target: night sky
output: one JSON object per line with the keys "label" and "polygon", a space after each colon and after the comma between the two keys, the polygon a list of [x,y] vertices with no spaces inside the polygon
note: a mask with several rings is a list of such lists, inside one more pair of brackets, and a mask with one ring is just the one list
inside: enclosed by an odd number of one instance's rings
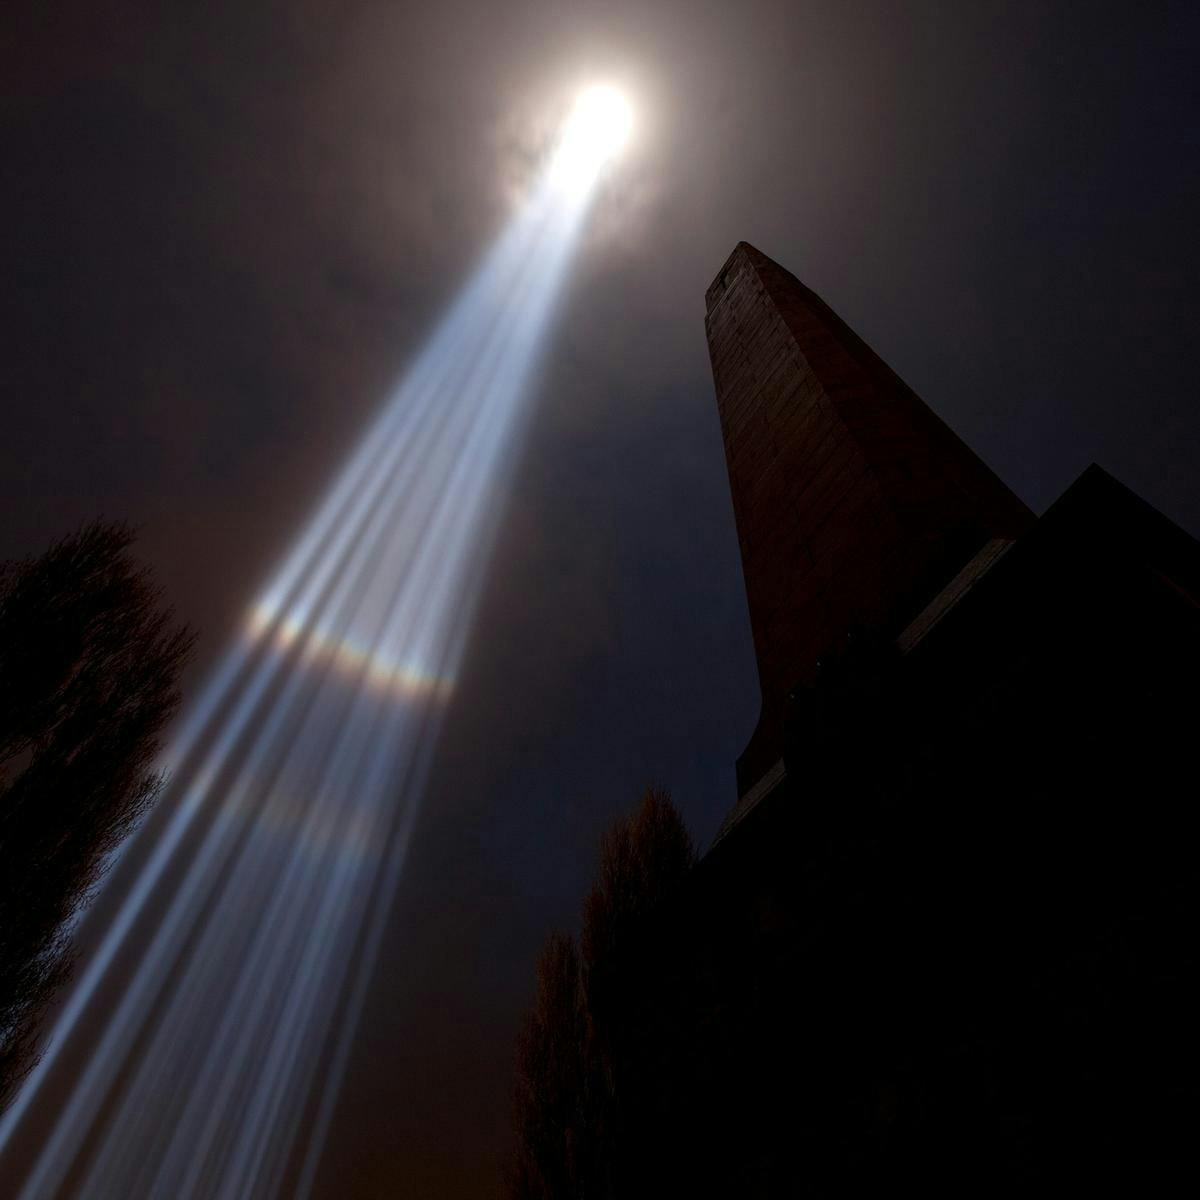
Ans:
{"label": "night sky", "polygon": [[0,450],[0,558],[29,553],[97,514],[128,519],[176,610],[202,632],[193,688],[358,434],[517,203],[562,112],[582,86],[599,80],[625,88],[637,112],[633,142],[599,201],[540,375],[535,413],[317,1190],[326,1198],[495,1196],[508,1135],[512,1045],[540,941],[552,927],[574,928],[602,829],[652,781],[670,787],[702,847],[735,799],[733,765],[755,722],[758,691],[703,328],[704,290],[738,240],[749,240],[812,286],[1039,513],[1093,460],[1194,533],[1200,533],[1196,213],[1200,207],[1195,5],[867,0],[768,2],[259,3],[19,3],[6,5],[1,36],[6,98],[0,119],[4,413]]}

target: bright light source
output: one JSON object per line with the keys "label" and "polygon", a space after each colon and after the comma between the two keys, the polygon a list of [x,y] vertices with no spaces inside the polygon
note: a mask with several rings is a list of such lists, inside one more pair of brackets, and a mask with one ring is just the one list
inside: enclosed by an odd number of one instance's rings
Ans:
{"label": "bright light source", "polygon": [[624,95],[608,85],[588,88],[579,96],[565,124],[551,168],[551,180],[572,192],[587,191],[604,165],[613,158],[627,141],[632,124],[632,110]]}

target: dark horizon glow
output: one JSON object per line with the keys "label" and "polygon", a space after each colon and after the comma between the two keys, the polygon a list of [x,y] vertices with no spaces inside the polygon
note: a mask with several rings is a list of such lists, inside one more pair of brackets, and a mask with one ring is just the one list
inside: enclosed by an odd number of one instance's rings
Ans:
{"label": "dark horizon glow", "polygon": [[479,267],[248,613],[243,630],[186,714],[166,755],[171,779],[160,804],[105,888],[106,917],[50,1030],[43,1058],[0,1123],[0,1167],[25,1200],[62,1195],[163,1196],[306,1195],[312,1184],[361,1001],[413,827],[432,750],[469,631],[508,473],[527,418],[531,379],[601,168],[624,136],[628,115],[607,91],[580,100],[536,189]]}

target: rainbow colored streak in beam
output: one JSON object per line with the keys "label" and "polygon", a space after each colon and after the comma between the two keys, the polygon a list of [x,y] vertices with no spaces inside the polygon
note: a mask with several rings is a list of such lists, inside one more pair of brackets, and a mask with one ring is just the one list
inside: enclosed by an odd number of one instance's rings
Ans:
{"label": "rainbow colored streak in beam", "polygon": [[402,700],[425,700],[448,701],[454,689],[454,679],[390,657],[385,649],[372,651],[350,633],[340,635],[320,627],[308,629],[295,617],[279,617],[263,602],[252,609],[245,623],[246,634],[254,643],[265,644],[284,656],[298,650],[299,660],[307,666],[327,666],[349,681],[358,683],[380,694]]}

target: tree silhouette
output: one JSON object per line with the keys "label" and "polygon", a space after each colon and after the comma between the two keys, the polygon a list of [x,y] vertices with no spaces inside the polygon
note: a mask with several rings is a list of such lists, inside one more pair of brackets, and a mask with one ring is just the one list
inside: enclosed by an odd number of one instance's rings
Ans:
{"label": "tree silhouette", "polygon": [[522,1200],[551,1200],[583,1194],[583,1178],[587,1172],[584,1081],[585,1043],[587,1028],[581,984],[579,955],[573,938],[556,932],[549,937],[538,958],[536,999],[518,1041],[514,1114],[518,1147],[511,1170],[511,1193]]}
{"label": "tree silhouette", "polygon": [[92,893],[106,859],[153,803],[162,781],[153,768],[159,734],[179,705],[178,676],[195,640],[190,630],[178,626],[147,571],[127,553],[135,534],[124,524],[96,521],[56,543],[39,557],[0,564],[0,1059],[0,1110],[34,1062],[38,1017],[71,967],[64,925]]}
{"label": "tree silhouette", "polygon": [[630,951],[654,933],[647,923],[696,864],[695,848],[668,791],[651,786],[631,817],[618,819],[602,839],[597,875],[584,903],[580,950],[571,938],[554,933],[539,957],[537,999],[518,1043],[514,1109],[517,1143],[509,1182],[513,1200],[547,1200],[551,1197],[612,1198],[634,1196],[645,1153],[637,1127],[646,1081],[637,1071],[640,973],[631,968]]}

